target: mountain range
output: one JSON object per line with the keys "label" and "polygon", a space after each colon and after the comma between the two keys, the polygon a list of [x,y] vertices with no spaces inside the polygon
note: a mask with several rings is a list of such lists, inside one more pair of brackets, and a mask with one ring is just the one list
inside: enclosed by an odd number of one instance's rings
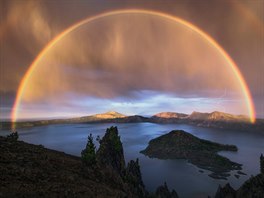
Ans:
{"label": "mountain range", "polygon": [[[253,124],[249,122],[249,117],[242,115],[235,115],[227,113],[216,111],[209,113],[195,112],[195,111],[190,114],[179,113],[175,112],[162,112],[154,115],[150,117],[145,117],[140,115],[136,115],[128,116],[114,111],[110,111],[105,113],[92,115],[73,118],[61,119],[42,120],[36,121],[16,122],[16,128],[37,126],[53,124],[61,124],[84,123],[135,123],[142,122],[159,123],[164,124],[168,123],[189,124],[202,127],[218,128],[225,129],[237,130],[242,131],[253,131],[264,132],[264,119],[259,119]],[[12,124],[11,122],[1,122],[0,129],[10,129]]]}

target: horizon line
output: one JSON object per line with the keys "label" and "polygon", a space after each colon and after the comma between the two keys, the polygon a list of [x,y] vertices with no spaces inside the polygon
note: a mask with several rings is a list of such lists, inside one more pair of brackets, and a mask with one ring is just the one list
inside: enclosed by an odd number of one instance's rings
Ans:
{"label": "horizon line", "polygon": [[[185,114],[188,116],[192,114],[193,113],[204,113],[210,114],[216,112],[227,114],[235,116],[243,116],[247,118],[249,118],[249,116],[244,114],[235,114],[221,111],[217,111],[217,110],[209,112],[197,111],[192,111],[191,113],[187,113],[172,111],[164,111],[158,112],[151,114],[126,114],[116,111],[111,110],[104,112],[100,113],[86,114],[82,115],[78,115],[60,116],[40,117],[29,117],[17,119],[15,122],[10,117],[8,118],[0,118],[2,120],[10,121],[13,123],[24,121],[38,121],[47,120],[64,119],[81,118],[81,117],[94,116],[99,114],[116,113],[121,114],[127,117],[132,116],[136,116],[151,117],[157,114],[164,113],[170,113]],[[256,117],[256,119],[264,119],[264,115],[263,117]]]}

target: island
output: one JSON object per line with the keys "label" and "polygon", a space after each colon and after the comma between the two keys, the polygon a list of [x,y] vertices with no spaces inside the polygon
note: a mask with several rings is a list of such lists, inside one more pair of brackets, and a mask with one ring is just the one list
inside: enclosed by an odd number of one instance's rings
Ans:
{"label": "island", "polygon": [[235,162],[230,161],[229,159],[218,154],[219,151],[231,151],[235,152],[239,149],[234,145],[225,145],[213,142],[199,138],[182,130],[173,130],[171,132],[151,140],[148,145],[146,149],[141,151],[141,153],[151,158],[166,159],[186,159],[189,163],[193,164],[202,169],[208,170],[213,172],[209,176],[216,179],[227,179],[225,178],[231,175],[227,172],[234,170],[241,170],[242,165]]}

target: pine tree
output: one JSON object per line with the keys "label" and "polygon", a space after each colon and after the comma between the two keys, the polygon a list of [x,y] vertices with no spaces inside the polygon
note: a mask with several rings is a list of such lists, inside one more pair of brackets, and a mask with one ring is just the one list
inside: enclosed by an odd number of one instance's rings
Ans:
{"label": "pine tree", "polygon": [[260,168],[261,174],[264,174],[264,159],[263,154],[261,154],[260,159]]}
{"label": "pine tree", "polygon": [[91,133],[88,137],[88,141],[87,142],[86,147],[83,151],[82,149],[81,156],[82,160],[86,165],[91,166],[95,164],[96,162],[96,148],[93,142],[93,138]]}
{"label": "pine tree", "polygon": [[19,137],[18,134],[18,132],[17,131],[13,131],[12,133],[11,131],[11,134],[7,136],[7,140],[8,139],[12,141],[17,141]]}

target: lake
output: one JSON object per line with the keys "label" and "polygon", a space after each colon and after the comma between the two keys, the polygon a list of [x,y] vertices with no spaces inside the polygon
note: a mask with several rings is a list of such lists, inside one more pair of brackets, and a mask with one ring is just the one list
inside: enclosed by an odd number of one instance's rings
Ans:
{"label": "lake", "polygon": [[[252,175],[258,174],[260,170],[259,165],[259,159],[261,152],[264,153],[264,135],[254,133],[223,130],[216,129],[202,128],[188,125],[176,124],[133,123],[125,124],[71,124],[42,126],[38,127],[23,129],[19,129],[19,139],[29,143],[37,144],[41,144],[48,148],[65,152],[74,155],[80,156],[81,150],[85,147],[87,140],[87,136],[92,133],[95,141],[98,134],[101,138],[104,134],[107,127],[113,126],[117,126],[123,144],[126,163],[132,159],[139,158],[143,180],[147,190],[154,191],[156,187],[162,184],[166,181],[169,188],[174,188],[177,192],[180,198],[195,197],[195,198],[211,196],[214,195],[219,185],[224,185],[228,182],[236,189],[246,180]],[[211,172],[205,170],[202,174],[197,167],[186,162],[186,160],[167,160],[151,159],[138,152],[145,149],[148,144],[149,140],[169,132],[176,129],[182,129],[198,137],[224,144],[235,144],[238,148],[238,152],[220,152],[220,154],[227,157],[232,161],[243,164],[242,169],[247,175],[245,176],[241,175],[238,180],[234,175],[236,171],[231,172],[231,176],[226,180],[215,180],[207,175]],[[0,135],[6,134],[6,131],[1,131]],[[95,142],[98,148],[98,143]]]}

